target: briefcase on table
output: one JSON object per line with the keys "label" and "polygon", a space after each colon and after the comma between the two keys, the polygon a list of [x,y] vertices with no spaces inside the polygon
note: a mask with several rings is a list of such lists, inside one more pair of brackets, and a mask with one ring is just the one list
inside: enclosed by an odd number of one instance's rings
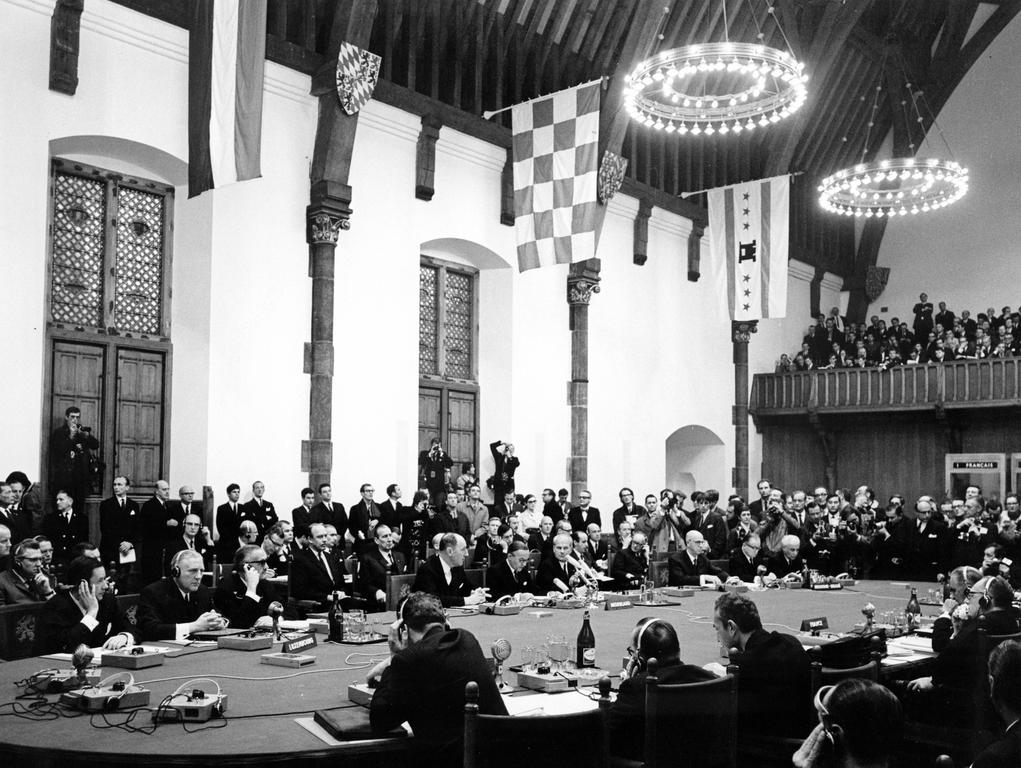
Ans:
{"label": "briefcase on table", "polygon": [[314,713],[314,721],[336,739],[340,741],[350,741],[387,738],[400,738],[409,735],[403,727],[398,727],[381,734],[375,732],[371,729],[368,710],[361,707],[343,707],[338,709],[319,710]]}

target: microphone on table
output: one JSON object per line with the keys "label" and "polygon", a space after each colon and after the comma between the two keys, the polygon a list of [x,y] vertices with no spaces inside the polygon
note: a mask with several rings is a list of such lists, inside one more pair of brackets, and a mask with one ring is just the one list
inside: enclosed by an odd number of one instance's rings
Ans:
{"label": "microphone on table", "polygon": [[512,650],[511,642],[503,638],[499,638],[492,643],[491,648],[491,653],[495,663],[495,676],[499,690],[506,688],[506,684],[503,680],[501,667],[502,663],[510,657]]}
{"label": "microphone on table", "polygon": [[279,620],[283,612],[283,605],[278,601],[274,601],[267,607],[267,612],[272,620],[273,631],[276,641],[280,641],[282,638],[279,626]]}
{"label": "microphone on table", "polygon": [[91,664],[94,658],[94,653],[89,647],[84,644],[79,644],[74,651],[71,660],[79,681],[84,686],[87,682],[85,672],[86,668]]}

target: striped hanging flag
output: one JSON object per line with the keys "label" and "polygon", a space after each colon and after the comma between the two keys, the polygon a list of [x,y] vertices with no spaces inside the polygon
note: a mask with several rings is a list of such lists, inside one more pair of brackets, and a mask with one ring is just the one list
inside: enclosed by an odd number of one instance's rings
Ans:
{"label": "striped hanging flag", "polygon": [[789,226],[789,176],[785,175],[708,191],[709,214],[710,258],[719,294],[727,296],[731,319],[746,320],[786,317]]}
{"label": "striped hanging flag", "polygon": [[515,230],[520,271],[553,264],[575,262],[594,257],[596,248],[599,118],[601,81],[596,80],[512,107],[512,144]]}
{"label": "striped hanging flag", "polygon": [[189,49],[189,198],[212,188],[261,176],[260,157],[267,0],[194,0]]}

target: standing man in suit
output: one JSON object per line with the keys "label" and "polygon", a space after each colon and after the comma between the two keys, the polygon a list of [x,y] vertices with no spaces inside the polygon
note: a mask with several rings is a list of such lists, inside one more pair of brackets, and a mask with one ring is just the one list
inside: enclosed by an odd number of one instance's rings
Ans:
{"label": "standing man in suit", "polygon": [[633,526],[639,516],[643,513],[643,509],[635,504],[634,497],[634,493],[631,488],[625,487],[619,491],[619,497],[621,501],[621,506],[614,510],[612,517],[613,530],[617,531],[623,521],[627,520]]}
{"label": "standing man in suit", "polygon": [[728,578],[728,574],[712,566],[705,554],[706,548],[706,543],[702,533],[695,529],[690,529],[685,536],[685,549],[674,553],[668,559],[668,586],[698,586],[707,583],[717,586]]}
{"label": "standing man in suit", "polygon": [[25,515],[15,509],[15,493],[11,484],[6,482],[0,482],[0,523],[8,528],[14,541],[20,541],[31,536],[31,522]]}
{"label": "standing man in suit", "polygon": [[558,489],[556,503],[560,511],[558,515],[549,515],[553,518],[555,526],[561,520],[567,518],[573,505],[570,503],[569,492],[564,488]]}
{"label": "standing man in suit", "polygon": [[361,557],[358,577],[359,583],[359,591],[369,604],[379,610],[385,610],[387,576],[403,575],[407,570],[406,562],[403,554],[395,550],[392,531],[386,523],[379,523],[374,532],[374,547],[368,548]]}
{"label": "standing man in suit", "polygon": [[908,577],[916,579],[935,582],[937,573],[945,572],[951,543],[950,537],[946,524],[932,519],[934,504],[926,498],[920,498],[915,505],[916,516],[915,525],[905,530]]}
{"label": "standing man in suit", "polygon": [[691,495],[695,506],[695,510],[691,517],[691,527],[701,531],[709,547],[708,556],[713,559],[724,557],[727,551],[728,529],[725,519],[718,511],[716,506],[719,500],[719,492],[713,489],[703,492],[697,492]]}
{"label": "standing man in suit", "polygon": [[201,520],[202,504],[194,502],[195,492],[191,486],[186,485],[179,488],[179,498],[177,502],[168,505],[177,519],[183,523],[184,518],[190,514],[195,514],[199,515]]}
{"label": "standing man in suit", "polygon": [[72,559],[71,551],[76,543],[88,540],[88,518],[84,511],[79,512],[74,506],[74,501],[67,491],[61,489],[56,496],[56,510],[45,517],[43,531],[53,544],[53,559],[63,567]]}
{"label": "standing man in suit", "polygon": [[35,653],[39,655],[54,653],[72,653],[80,645],[116,650],[134,645],[138,637],[121,611],[108,582],[104,566],[98,559],[81,556],[71,561],[66,576],[71,589],[58,595],[46,603],[37,620],[36,628]]}
{"label": "standing man in suit", "polygon": [[363,483],[360,487],[361,500],[351,507],[349,521],[349,533],[354,543],[355,554],[359,555],[369,546],[375,525],[380,521],[381,511],[378,505],[373,501],[374,489],[371,483]]}
{"label": "standing man in suit", "polygon": [[586,489],[580,492],[579,497],[579,505],[571,508],[568,517],[572,530],[578,532],[585,532],[589,524],[594,523],[601,527],[601,518],[599,509],[591,506],[591,492]]}
{"label": "standing man in suit", "polygon": [[751,502],[749,506],[753,519],[757,522],[761,522],[765,512],[772,489],[770,481],[766,479],[762,479],[757,483],[757,488],[760,498]]}
{"label": "standing man in suit", "polygon": [[[773,736],[804,737],[808,729],[810,702],[810,660],[805,650],[793,635],[764,631],[755,602],[743,595],[724,592],[715,603],[713,624],[721,647],[740,650],[738,684],[739,732],[749,731]],[[705,667],[721,675],[726,672],[718,662]]]}
{"label": "standing man in suit", "polygon": [[143,639],[152,641],[171,639],[181,642],[194,632],[224,629],[226,622],[213,608],[211,591],[201,583],[204,567],[201,555],[191,550],[178,552],[172,560],[169,576],[148,585],[140,592],[137,612],[138,626]]}
{"label": "standing man in suit", "polygon": [[485,601],[488,591],[484,588],[477,588],[468,580],[463,566],[467,549],[465,539],[457,533],[446,533],[441,537],[439,551],[420,565],[412,588],[412,592],[424,592],[438,597],[444,607],[454,607],[466,605],[475,605]]}
{"label": "standing man in suit", "polygon": [[139,531],[140,509],[138,504],[127,496],[130,486],[130,480],[124,475],[113,478],[113,495],[101,502],[99,507],[101,536],[100,543],[100,550],[103,563],[118,565],[126,558],[137,556],[132,554],[139,543]]}
{"label": "standing man in suit", "polygon": [[349,521],[347,513],[343,504],[332,501],[332,486],[328,483],[321,483],[318,488],[318,492],[320,499],[319,503],[312,507],[312,522],[333,523],[339,535],[343,539],[348,530]]}
{"label": "standing man in suit", "polygon": [[11,485],[14,496],[12,511],[15,515],[22,514],[30,529],[30,535],[41,528],[43,516],[43,508],[39,494],[38,487],[32,483],[23,471],[16,470],[9,473],[5,481]]}
{"label": "standing man in suit", "polygon": [[515,455],[515,445],[498,440],[490,444],[491,453],[494,460],[495,468],[493,482],[494,500],[503,499],[506,494],[515,492],[515,484],[514,475],[521,462]]}
{"label": "standing man in suit", "polygon": [[215,523],[218,541],[233,541],[237,539],[239,534],[239,527],[244,514],[239,500],[241,489],[237,483],[232,483],[227,486],[226,490],[228,501],[218,506],[216,510]]}
{"label": "standing man in suit", "polygon": [[265,484],[261,481],[255,481],[252,486],[253,498],[244,505],[248,518],[253,520],[256,524],[260,538],[279,520],[273,503],[264,498]]}
{"label": "standing man in suit", "polygon": [[342,599],[347,597],[346,577],[347,573],[343,560],[328,551],[328,534],[325,525],[321,523],[312,523],[308,540],[309,547],[294,558],[290,578],[291,596],[299,600],[311,600],[324,605],[328,604],[336,592]]}
{"label": "standing man in suit", "polygon": [[141,576],[143,584],[149,584],[158,580],[162,574],[164,549],[167,541],[180,529],[178,521],[169,513],[168,506],[170,488],[168,482],[161,479],[156,482],[154,496],[145,502],[140,511],[141,551]]}
{"label": "standing man in suit", "polygon": [[439,495],[447,490],[446,485],[447,472],[453,465],[453,460],[442,448],[440,438],[435,436],[430,439],[430,446],[428,450],[421,451],[418,458],[419,477],[424,487],[429,491],[431,503],[436,506],[439,502]]}
{"label": "standing man in suit", "polygon": [[[332,515],[330,520],[324,519],[324,515],[315,515],[312,510],[320,506],[314,504],[315,497],[315,493],[312,488],[307,487],[302,489],[301,494],[302,504],[292,510],[291,514],[293,523],[296,528],[307,531],[313,522],[325,523],[326,522],[332,522]],[[324,507],[323,512],[328,512]]]}
{"label": "standing man in suit", "polygon": [[51,436],[49,457],[50,465],[50,490],[65,490],[74,501],[76,511],[85,514],[85,501],[90,485],[90,451],[99,449],[99,442],[92,434],[92,427],[81,426],[81,411],[76,405],[65,409],[65,424],[58,428]]}

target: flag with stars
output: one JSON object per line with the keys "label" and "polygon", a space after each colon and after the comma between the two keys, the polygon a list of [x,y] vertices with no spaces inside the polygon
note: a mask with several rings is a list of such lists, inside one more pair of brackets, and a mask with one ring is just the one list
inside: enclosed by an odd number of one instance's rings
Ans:
{"label": "flag with stars", "polygon": [[785,175],[712,190],[708,192],[709,214],[710,258],[719,294],[727,296],[731,318],[735,320],[750,320],[766,318],[783,318],[786,314],[789,229],[789,176]]}

